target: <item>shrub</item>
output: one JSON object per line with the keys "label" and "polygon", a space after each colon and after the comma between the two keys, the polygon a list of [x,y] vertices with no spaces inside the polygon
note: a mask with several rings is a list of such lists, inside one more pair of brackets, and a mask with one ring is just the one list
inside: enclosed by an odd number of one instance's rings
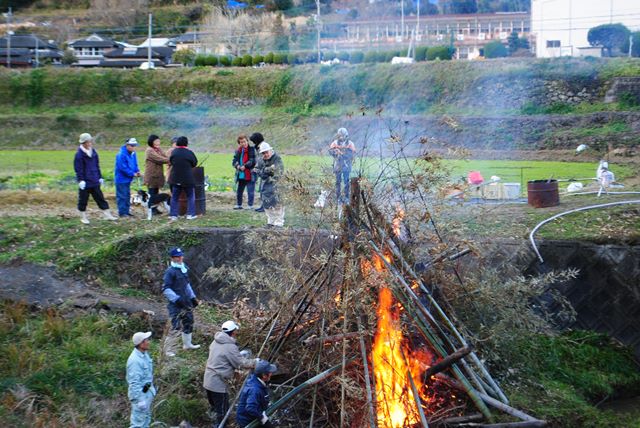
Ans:
{"label": "shrub", "polygon": [[193,50],[189,49],[181,49],[183,50],[176,51],[173,56],[173,62],[178,63],[185,65],[194,65],[196,58],[196,54]]}
{"label": "shrub", "polygon": [[506,46],[501,43],[502,42],[497,41],[493,41],[484,46],[484,54],[485,58],[497,58],[504,57],[508,56],[509,52]]}
{"label": "shrub", "polygon": [[349,61],[354,64],[361,63],[363,62],[364,58],[364,53],[360,51],[356,51],[351,53]]}
{"label": "shrub", "polygon": [[263,62],[265,62],[264,60],[264,56],[263,56],[259,54],[257,55],[255,55],[252,60],[252,65],[258,65]]}
{"label": "shrub", "polygon": [[251,66],[253,62],[253,58],[252,55],[248,54],[245,54],[242,58],[242,66],[247,67],[247,66]]}
{"label": "shrub", "polygon": [[378,53],[374,51],[368,51],[364,56],[364,62],[367,63],[373,63],[378,61]]}
{"label": "shrub", "polygon": [[350,56],[348,52],[344,52],[344,51],[338,53],[337,58],[341,61],[348,61],[350,60]]}
{"label": "shrub", "polygon": [[218,65],[218,57],[217,57],[213,55],[209,55],[205,57],[205,65],[208,66],[214,66]]}
{"label": "shrub", "polygon": [[447,46],[436,46],[432,47],[429,47],[426,54],[426,59],[430,61],[435,59],[444,60],[451,60],[455,51]]}
{"label": "shrub", "polygon": [[428,46],[420,46],[415,48],[415,60],[418,61],[425,61],[427,57]]}
{"label": "shrub", "polygon": [[243,58],[241,57],[234,57],[231,63],[232,66],[243,66]]}
{"label": "shrub", "polygon": [[287,55],[285,54],[277,53],[279,54],[274,54],[273,59],[273,63],[276,64],[286,64],[287,62]]}
{"label": "shrub", "polygon": [[221,56],[219,59],[219,61],[220,65],[225,66],[229,66],[231,65],[231,61],[230,57],[226,56]]}
{"label": "shrub", "polygon": [[206,64],[206,56],[204,55],[197,55],[194,60],[194,65],[197,66],[205,66]]}
{"label": "shrub", "polygon": [[264,62],[268,64],[270,64],[274,63],[274,54],[273,52],[269,52],[268,54],[264,56]]}
{"label": "shrub", "polygon": [[329,61],[334,59],[338,56],[337,55],[335,52],[329,51],[330,52],[323,53],[322,58],[323,56],[323,60],[325,60]]}
{"label": "shrub", "polygon": [[287,58],[287,60],[286,62],[291,65],[293,65],[299,63],[299,59],[297,55],[293,53],[289,53],[286,58]]}

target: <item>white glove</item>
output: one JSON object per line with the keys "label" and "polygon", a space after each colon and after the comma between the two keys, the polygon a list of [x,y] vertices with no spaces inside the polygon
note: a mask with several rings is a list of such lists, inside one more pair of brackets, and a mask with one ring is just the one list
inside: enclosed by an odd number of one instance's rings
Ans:
{"label": "white glove", "polygon": [[251,354],[252,354],[250,350],[248,349],[242,349],[244,350],[240,351],[240,355],[244,358],[247,359],[251,358]]}
{"label": "white glove", "polygon": [[84,190],[86,187],[86,182],[84,181],[80,181],[78,184],[78,185],[80,189],[80,190]]}
{"label": "white glove", "polygon": [[104,179],[102,178],[99,179],[99,184],[102,185],[104,184]]}
{"label": "white glove", "polygon": [[267,423],[269,419],[265,412],[262,412],[261,421],[262,424],[266,424]]}
{"label": "white glove", "polygon": [[148,404],[146,400],[142,399],[135,403],[137,410],[142,411],[146,411],[148,407]]}

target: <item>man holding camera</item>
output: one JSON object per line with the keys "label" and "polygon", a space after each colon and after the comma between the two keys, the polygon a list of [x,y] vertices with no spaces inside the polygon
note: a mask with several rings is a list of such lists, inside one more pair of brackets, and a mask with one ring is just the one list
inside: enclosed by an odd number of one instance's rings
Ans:
{"label": "man holding camera", "polygon": [[131,403],[131,407],[130,428],[144,428],[149,427],[151,419],[151,408],[152,402],[157,392],[153,382],[153,363],[148,351],[150,344],[150,337],[153,332],[138,332],[133,335],[132,340],[135,348],[130,355],[127,361],[126,372],[126,379],[128,383],[128,397]]}
{"label": "man holding camera", "polygon": [[199,303],[191,286],[188,274],[188,270],[184,262],[184,252],[179,248],[173,248],[169,254],[171,258],[171,265],[165,272],[164,277],[163,294],[169,302],[167,306],[172,325],[172,329],[165,341],[165,352],[167,356],[174,356],[173,347],[177,341],[178,332],[182,330],[183,349],[187,350],[200,348],[200,345],[196,345],[192,344],[192,334],[194,321],[193,312],[193,308],[197,307]]}

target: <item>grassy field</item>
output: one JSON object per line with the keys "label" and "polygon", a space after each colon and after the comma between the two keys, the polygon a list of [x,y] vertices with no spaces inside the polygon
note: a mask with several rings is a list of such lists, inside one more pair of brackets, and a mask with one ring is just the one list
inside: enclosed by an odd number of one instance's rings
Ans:
{"label": "grassy field", "polygon": [[[74,151],[36,151],[26,150],[16,151],[0,151],[0,181],[7,189],[23,189],[36,187],[45,188],[62,188],[75,185],[73,162]],[[505,182],[523,183],[525,187],[528,180],[553,178],[558,179],[589,179],[594,177],[597,164],[592,162],[517,161],[507,160],[445,160],[444,165],[449,171],[452,180],[458,180],[472,170],[480,171],[486,180],[496,174]],[[232,154],[214,153],[197,153],[213,190],[231,190],[233,183]],[[285,166],[289,171],[302,171],[306,174],[328,174],[327,168],[331,165],[331,157],[288,155],[283,155]],[[112,180],[115,151],[99,150],[102,173],[108,181]],[[617,179],[623,180],[636,172],[629,166],[618,165],[612,167]],[[380,159],[367,159],[363,167],[365,174],[374,174],[380,169]],[[144,153],[141,149],[138,155],[139,166],[144,170]],[[356,161],[354,171],[358,169],[360,163]]]}

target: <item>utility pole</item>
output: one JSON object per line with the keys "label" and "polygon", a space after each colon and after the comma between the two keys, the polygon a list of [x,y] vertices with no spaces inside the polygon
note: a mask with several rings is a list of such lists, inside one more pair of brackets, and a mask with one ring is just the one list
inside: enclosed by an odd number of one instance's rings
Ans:
{"label": "utility pole", "polygon": [[39,47],[39,42],[38,37],[37,35],[33,35],[35,40],[35,68],[38,68],[39,66],[39,55],[38,51]]}
{"label": "utility pole", "polygon": [[317,59],[319,65],[321,61],[321,30],[320,9],[320,0],[316,0],[317,12],[316,20],[317,40]]}
{"label": "utility pole", "polygon": [[632,57],[633,41],[633,37],[631,34],[629,37],[629,44],[628,57],[630,58]]}
{"label": "utility pole", "polygon": [[404,23],[404,0],[400,0],[401,4],[401,36],[403,40],[404,38],[404,28],[405,30]]}
{"label": "utility pole", "polygon": [[12,8],[10,6],[8,9],[8,13],[3,14],[7,20],[7,45],[6,64],[9,69],[11,68],[11,57],[10,53],[11,49],[11,37],[12,33],[11,28]]}
{"label": "utility pole", "polygon": [[420,22],[420,0],[417,0],[417,8],[416,13],[417,11],[416,26],[416,41],[419,34]]}
{"label": "utility pole", "polygon": [[151,56],[152,49],[151,51],[152,40],[151,42],[152,36],[152,13],[149,13],[148,32],[148,63],[147,61],[148,68],[146,69],[151,70],[152,67]]}

